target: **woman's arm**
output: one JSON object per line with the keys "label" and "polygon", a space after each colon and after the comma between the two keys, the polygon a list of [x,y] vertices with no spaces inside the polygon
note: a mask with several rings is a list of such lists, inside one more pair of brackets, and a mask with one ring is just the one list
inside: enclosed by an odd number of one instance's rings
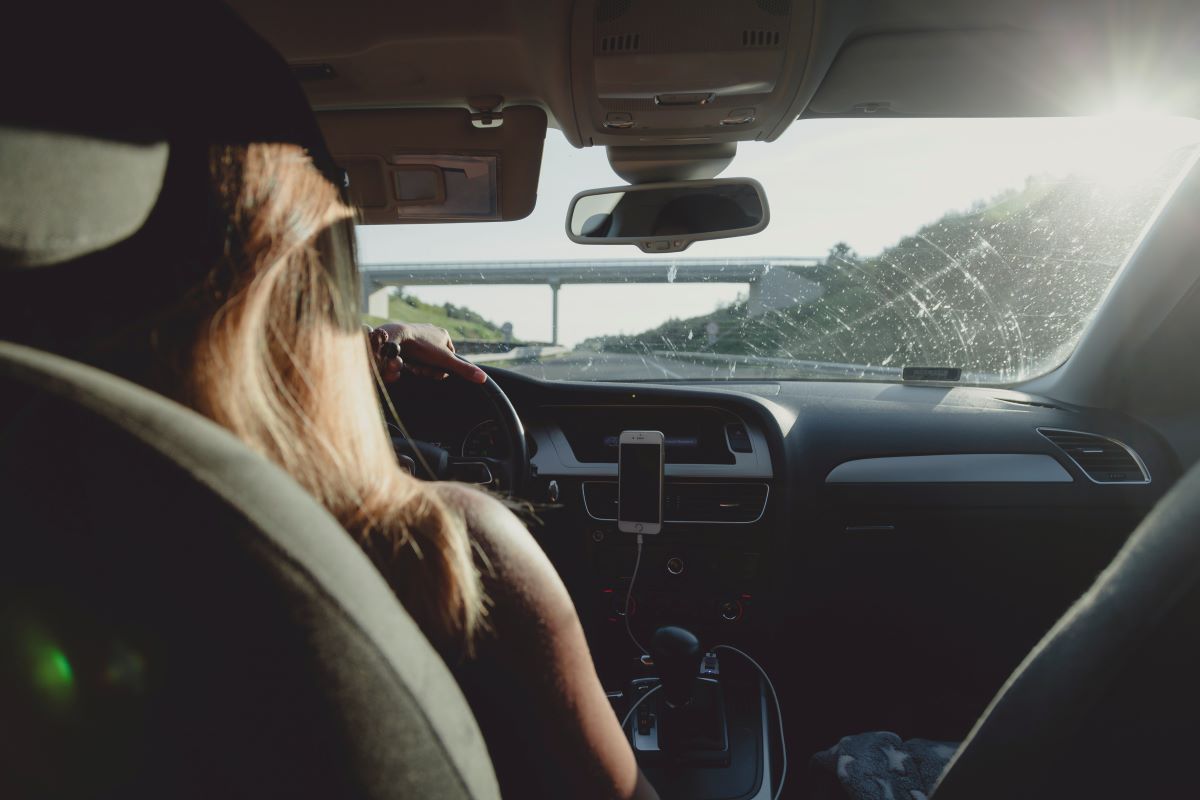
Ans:
{"label": "woman's arm", "polygon": [[532,744],[568,785],[562,786],[560,796],[578,798],[657,798],[656,793],[640,773],[632,751],[597,676],[575,607],[554,567],[523,524],[499,502],[477,490],[454,484],[437,484],[441,498],[464,513],[468,528],[487,565],[482,581],[490,602],[487,620],[492,632],[483,634],[471,666],[476,676],[497,675],[494,686],[481,686],[478,679],[464,687],[473,703],[472,692],[512,692],[528,713],[513,721],[512,735],[523,729],[537,738]]}

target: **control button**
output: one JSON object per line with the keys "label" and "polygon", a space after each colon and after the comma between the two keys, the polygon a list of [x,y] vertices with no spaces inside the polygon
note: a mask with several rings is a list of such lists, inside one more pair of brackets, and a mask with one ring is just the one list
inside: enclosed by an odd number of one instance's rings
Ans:
{"label": "control button", "polygon": [[637,727],[639,735],[648,736],[652,728],[652,717],[645,705],[644,703],[638,708],[637,719]]}
{"label": "control button", "polygon": [[738,601],[730,599],[722,602],[719,607],[720,618],[726,621],[733,622],[740,620],[743,611],[741,605]]}
{"label": "control button", "polygon": [[644,528],[643,524],[639,523],[635,523],[634,528],[635,532],[639,533],[643,532]]}
{"label": "control button", "polygon": [[683,573],[685,568],[684,562],[680,557],[674,556],[667,560],[666,565],[666,569],[669,574],[677,576]]}
{"label": "control button", "polygon": [[560,488],[556,480],[551,480],[548,485],[547,490],[547,501],[551,504],[558,504],[560,497]]}
{"label": "control button", "polygon": [[634,121],[631,113],[627,112],[609,112],[606,116],[604,123],[604,127],[612,129],[617,129],[621,130],[634,128]]}
{"label": "control button", "polygon": [[592,541],[598,544],[604,541],[605,535],[603,530],[597,529],[592,531],[591,535]]}

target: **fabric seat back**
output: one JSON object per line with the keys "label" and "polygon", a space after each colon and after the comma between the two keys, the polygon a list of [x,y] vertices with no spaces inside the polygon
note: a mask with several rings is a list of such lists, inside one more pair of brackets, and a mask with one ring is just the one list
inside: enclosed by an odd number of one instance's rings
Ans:
{"label": "fabric seat back", "polygon": [[142,388],[81,364],[22,346],[0,342],[0,796],[177,797],[497,798],[499,793],[482,736],[454,679],[376,571],[343,529],[287,475],[202,417]]}

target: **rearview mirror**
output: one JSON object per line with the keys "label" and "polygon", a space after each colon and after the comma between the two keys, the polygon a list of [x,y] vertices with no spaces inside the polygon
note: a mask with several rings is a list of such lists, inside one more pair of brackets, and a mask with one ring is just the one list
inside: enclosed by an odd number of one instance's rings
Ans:
{"label": "rearview mirror", "polygon": [[738,178],[634,185],[584,191],[574,197],[568,210],[566,227],[570,240],[582,244],[634,244],[644,252],[678,252],[686,249],[692,242],[749,235],[764,230],[769,221],[769,209],[763,187],[753,179]]}

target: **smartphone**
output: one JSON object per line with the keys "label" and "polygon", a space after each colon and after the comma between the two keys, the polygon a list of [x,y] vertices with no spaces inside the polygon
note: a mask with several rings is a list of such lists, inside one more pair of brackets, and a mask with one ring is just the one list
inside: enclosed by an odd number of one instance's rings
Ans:
{"label": "smartphone", "polygon": [[664,436],[662,432],[628,430],[621,433],[619,439],[618,480],[618,527],[619,531],[643,534],[660,534],[662,523],[664,456]]}

